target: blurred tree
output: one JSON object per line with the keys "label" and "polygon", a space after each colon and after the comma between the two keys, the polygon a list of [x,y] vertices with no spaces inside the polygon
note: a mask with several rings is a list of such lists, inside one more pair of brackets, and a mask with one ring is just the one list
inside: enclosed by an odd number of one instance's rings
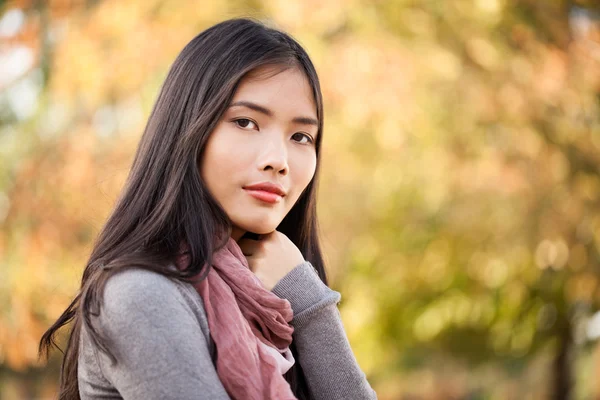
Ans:
{"label": "blurred tree", "polygon": [[[392,204],[374,200],[363,205],[371,216],[362,235],[353,241],[346,261],[372,285],[374,316],[354,338],[366,336],[373,325],[384,327],[374,342],[385,339],[384,349],[402,342],[402,358],[408,367],[441,351],[477,364],[495,359],[517,374],[541,349],[554,351],[552,396],[557,399],[569,398],[572,374],[569,359],[573,343],[586,341],[581,328],[586,316],[598,309],[598,266],[599,126],[598,92],[600,66],[597,3],[514,1],[437,2],[419,1],[380,2],[374,8],[384,27],[413,49],[415,67],[399,69],[398,78],[415,82],[410,97],[414,104],[388,111],[400,124],[396,129],[404,158],[390,159],[384,168],[381,155],[373,155],[366,163],[365,175],[396,171],[404,176],[394,192],[385,196]],[[377,123],[371,119],[359,129],[365,130]],[[347,276],[355,289],[357,276]],[[382,129],[390,129],[394,124],[382,122]]]}

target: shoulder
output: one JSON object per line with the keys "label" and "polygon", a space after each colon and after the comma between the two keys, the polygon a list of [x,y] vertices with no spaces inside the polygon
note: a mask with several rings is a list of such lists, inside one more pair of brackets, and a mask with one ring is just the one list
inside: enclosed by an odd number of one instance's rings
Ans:
{"label": "shoulder", "polygon": [[169,297],[173,295],[180,296],[181,284],[159,273],[138,268],[131,268],[116,273],[108,278],[104,291],[105,304],[108,306],[112,303],[117,303],[122,306],[133,302],[148,301],[153,302],[162,297]]}
{"label": "shoulder", "polygon": [[131,322],[149,319],[155,320],[162,319],[171,319],[182,314],[193,317],[202,325],[206,325],[206,317],[202,300],[192,285],[184,282],[169,278],[159,273],[138,268],[131,268],[115,274],[108,279],[104,288],[102,306],[100,315],[101,323],[109,322],[114,326],[131,326]]}
{"label": "shoulder", "polygon": [[[79,378],[83,383],[88,382],[84,389],[89,391],[91,386],[108,388],[110,394],[113,387],[125,398],[165,398],[165,390],[173,391],[170,398],[192,398],[193,389],[219,390],[217,374],[212,367],[216,361],[216,350],[211,340],[201,298],[191,284],[171,279],[159,273],[138,268],[121,271],[108,278],[105,285],[99,314],[92,315],[92,322],[110,355],[98,348],[84,325],[81,332]],[[180,395],[184,390],[186,395]]]}

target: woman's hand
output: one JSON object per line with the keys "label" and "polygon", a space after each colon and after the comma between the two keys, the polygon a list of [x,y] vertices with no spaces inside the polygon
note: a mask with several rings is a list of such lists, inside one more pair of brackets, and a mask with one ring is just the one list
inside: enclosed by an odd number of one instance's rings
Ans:
{"label": "woman's hand", "polygon": [[295,267],[305,261],[303,256],[300,251],[292,241],[284,234],[276,230],[268,234],[261,235],[259,240],[254,240],[246,238],[240,240],[238,244],[246,257],[251,270],[259,279],[267,290],[271,290],[281,278],[282,278]]}

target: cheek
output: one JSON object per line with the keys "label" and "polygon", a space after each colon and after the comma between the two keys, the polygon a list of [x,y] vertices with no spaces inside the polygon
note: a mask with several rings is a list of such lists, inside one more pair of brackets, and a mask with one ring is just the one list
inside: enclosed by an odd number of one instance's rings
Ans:
{"label": "cheek", "polygon": [[311,161],[307,166],[305,170],[304,181],[305,179],[305,186],[309,186],[308,185],[314,176],[316,169],[316,157],[311,160]]}
{"label": "cheek", "polygon": [[311,157],[304,157],[297,162],[295,166],[290,166],[295,170],[294,176],[294,180],[296,189],[296,196],[294,202],[298,199],[302,192],[304,191],[311,181],[313,177],[316,170],[316,156],[314,155]]}
{"label": "cheek", "polygon": [[211,193],[220,201],[225,200],[221,197],[227,196],[227,192],[237,183],[236,178],[239,178],[243,163],[242,154],[232,147],[231,141],[227,139],[226,135],[215,132],[207,144],[204,153],[201,164],[201,176]]}

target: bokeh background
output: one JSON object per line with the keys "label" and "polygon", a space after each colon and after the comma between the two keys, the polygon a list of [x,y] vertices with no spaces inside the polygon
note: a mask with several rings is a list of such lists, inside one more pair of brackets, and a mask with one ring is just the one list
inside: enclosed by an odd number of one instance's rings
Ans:
{"label": "bokeh background", "polygon": [[260,18],[294,35],[310,53],[320,75],[326,103],[323,171],[319,203],[323,240],[333,288],[343,293],[340,309],[355,355],[381,399],[600,399],[600,182],[600,3],[596,0],[219,0],[211,1],[109,0],[0,1],[0,399],[52,399],[56,392],[60,351],[46,363],[37,359],[38,339],[75,296],[93,242],[124,182],[146,119],[169,67],[185,44],[208,26],[236,15]]}

